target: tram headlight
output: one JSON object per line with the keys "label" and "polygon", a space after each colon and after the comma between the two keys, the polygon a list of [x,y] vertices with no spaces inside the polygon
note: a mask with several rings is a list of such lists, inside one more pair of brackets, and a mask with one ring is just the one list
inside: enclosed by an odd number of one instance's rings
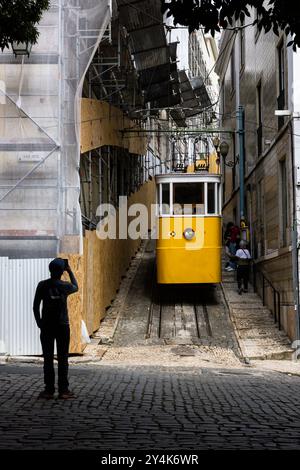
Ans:
{"label": "tram headlight", "polygon": [[191,240],[193,239],[195,235],[195,231],[191,228],[186,228],[183,233],[183,237],[184,236],[186,240]]}

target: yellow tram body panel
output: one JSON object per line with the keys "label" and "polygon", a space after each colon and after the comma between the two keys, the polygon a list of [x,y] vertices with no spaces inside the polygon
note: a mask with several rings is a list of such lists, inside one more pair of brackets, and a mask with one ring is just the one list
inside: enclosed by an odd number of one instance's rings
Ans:
{"label": "yellow tram body panel", "polygon": [[[198,217],[188,216],[182,217],[165,217],[158,217],[158,237],[156,245],[157,271],[157,283],[162,284],[215,283],[221,283],[221,216]],[[193,240],[186,240],[183,235],[184,229],[191,228],[195,233]]]}

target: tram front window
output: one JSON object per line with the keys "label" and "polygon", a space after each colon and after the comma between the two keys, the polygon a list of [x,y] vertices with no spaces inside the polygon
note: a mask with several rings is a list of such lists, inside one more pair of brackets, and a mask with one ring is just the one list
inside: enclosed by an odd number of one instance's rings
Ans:
{"label": "tram front window", "polygon": [[173,183],[173,211],[174,215],[192,215],[205,214],[204,193],[204,183]]}
{"label": "tram front window", "polygon": [[207,188],[207,199],[208,211],[207,209],[208,214],[212,214],[216,213],[216,209],[215,204],[216,203],[215,198],[215,188],[216,184],[214,183],[208,183]]}
{"label": "tram front window", "polygon": [[170,184],[168,183],[163,183],[161,186],[161,213],[164,214],[170,214]]}

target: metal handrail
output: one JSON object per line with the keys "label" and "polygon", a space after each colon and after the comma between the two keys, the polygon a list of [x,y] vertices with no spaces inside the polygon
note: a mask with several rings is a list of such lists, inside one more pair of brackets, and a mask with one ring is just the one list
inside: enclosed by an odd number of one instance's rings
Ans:
{"label": "metal handrail", "polygon": [[253,281],[254,291],[258,293],[256,278],[256,274],[259,273],[262,277],[262,301],[264,306],[266,305],[265,298],[265,287],[267,283],[271,287],[273,294],[273,308],[274,322],[278,324],[278,329],[281,330],[281,297],[280,290],[276,289],[268,277],[255,264],[253,267]]}

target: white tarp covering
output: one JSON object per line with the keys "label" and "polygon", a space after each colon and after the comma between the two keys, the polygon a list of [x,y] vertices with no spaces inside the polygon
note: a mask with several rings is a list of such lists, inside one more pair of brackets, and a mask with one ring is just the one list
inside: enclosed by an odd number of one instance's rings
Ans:
{"label": "white tarp covering", "polygon": [[10,50],[0,53],[0,245],[0,256],[8,256],[18,258],[32,258],[54,256],[59,251],[80,253],[82,249],[81,213],[79,204],[80,180],[78,171],[80,154],[79,130],[80,112],[80,101],[84,76],[110,20],[111,14],[110,0],[53,0],[50,9],[44,15],[39,25],[40,35],[38,43],[33,46],[30,57],[15,57]]}
{"label": "white tarp covering", "polygon": [[15,57],[10,50],[0,53],[0,287],[0,352],[15,355],[41,354],[39,331],[34,322],[32,304],[36,285],[42,279],[48,277],[48,262],[59,252],[69,252],[82,253],[82,239],[81,213],[79,204],[80,184],[79,169],[80,149],[80,102],[84,77],[94,54],[108,26],[111,16],[110,0],[60,0],[51,2],[51,7],[44,15],[39,26],[40,36],[29,57]]}
{"label": "white tarp covering", "polygon": [[48,266],[51,259],[11,259],[4,257],[0,257],[0,287],[1,291],[0,302],[0,353],[15,355],[36,355],[41,354],[41,349],[39,335],[39,330],[35,322],[33,311],[33,301],[36,287],[39,281],[49,277],[49,273]]}

